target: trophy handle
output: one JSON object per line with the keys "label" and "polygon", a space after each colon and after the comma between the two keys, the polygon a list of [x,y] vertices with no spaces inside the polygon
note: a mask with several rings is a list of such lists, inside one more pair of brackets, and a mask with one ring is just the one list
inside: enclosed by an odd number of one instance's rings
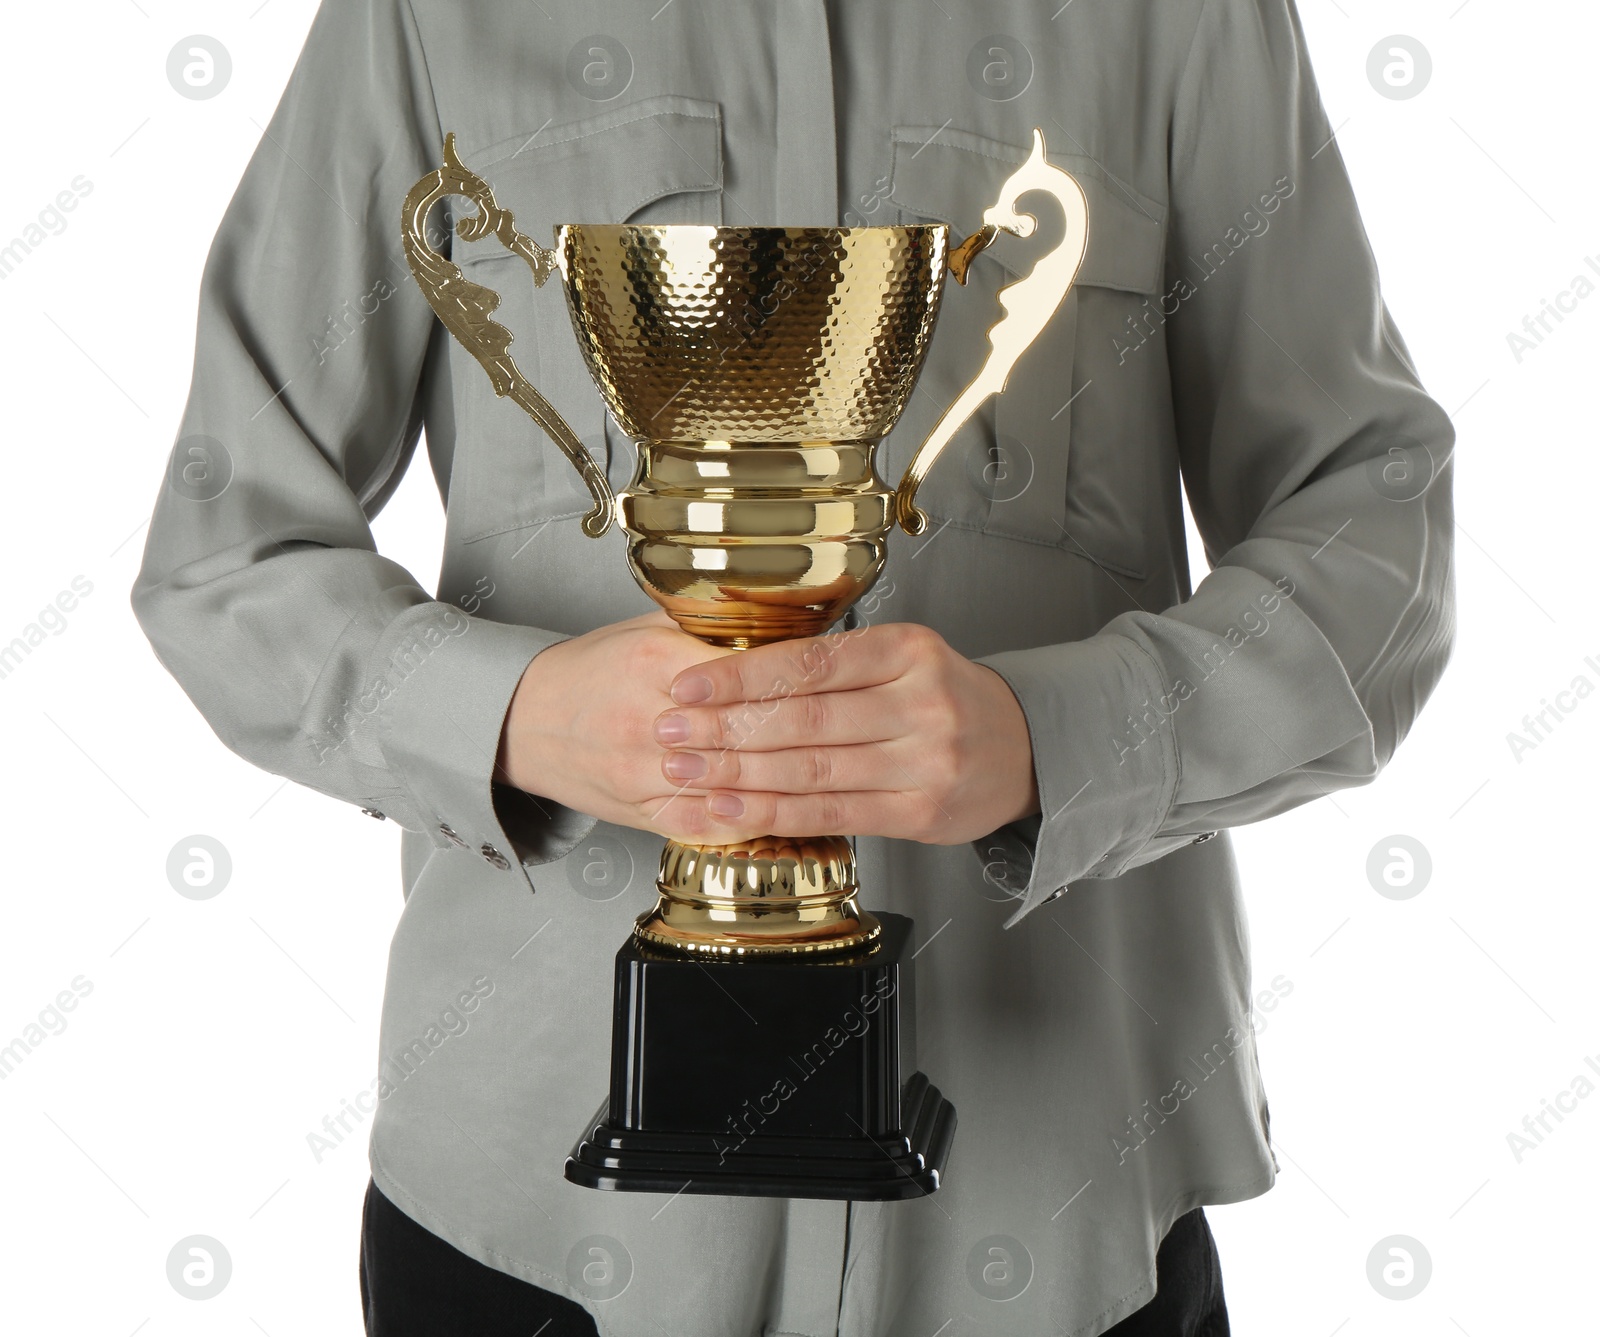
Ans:
{"label": "trophy handle", "polygon": [[1027,276],[1000,289],[997,296],[1006,314],[987,331],[991,350],[977,374],[950,405],[912,459],[895,494],[895,517],[907,534],[918,535],[926,530],[929,516],[914,504],[917,490],[943,449],[984,400],[1003,391],[1011,369],[1046,326],[1074,283],[1086,251],[1088,225],[1087,202],[1082,188],[1071,175],[1047,162],[1042,129],[1033,128],[1033,150],[1024,164],[1003,183],[998,201],[983,214],[983,226],[950,252],[948,273],[964,286],[971,261],[991,244],[1001,230],[1026,239],[1036,230],[1037,217],[1013,208],[1019,196],[1034,189],[1054,196],[1065,216],[1065,233],[1059,245],[1037,261]]}
{"label": "trophy handle", "polygon": [[559,265],[556,251],[540,246],[516,228],[512,213],[499,207],[489,184],[463,165],[456,153],[453,132],[444,139],[443,167],[419,180],[407,194],[402,213],[402,239],[409,267],[430,306],[449,331],[484,367],[498,396],[511,398],[549,435],[583,477],[595,502],[581,520],[583,532],[592,538],[605,534],[613,519],[615,500],[605,475],[588,450],[554,408],[522,374],[508,351],[514,335],[490,317],[502,300],[493,290],[468,281],[456,265],[430,247],[425,235],[427,213],[436,202],[454,194],[466,197],[479,207],[477,215],[459,220],[455,228],[461,239],[474,242],[491,234],[527,263],[539,288]]}

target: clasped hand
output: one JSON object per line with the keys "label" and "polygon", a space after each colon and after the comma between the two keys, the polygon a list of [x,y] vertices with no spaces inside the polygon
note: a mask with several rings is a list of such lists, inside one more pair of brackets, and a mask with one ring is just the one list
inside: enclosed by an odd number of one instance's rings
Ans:
{"label": "clasped hand", "polygon": [[532,660],[512,700],[501,743],[499,771],[510,783],[606,820],[694,843],[731,844],[761,835],[879,835],[944,846],[971,841],[1039,809],[1029,735],[1021,707],[1000,675],[957,654],[936,632],[915,624],[890,624],[736,651],[716,650],[679,631],[664,614],[653,613],[556,644]]}

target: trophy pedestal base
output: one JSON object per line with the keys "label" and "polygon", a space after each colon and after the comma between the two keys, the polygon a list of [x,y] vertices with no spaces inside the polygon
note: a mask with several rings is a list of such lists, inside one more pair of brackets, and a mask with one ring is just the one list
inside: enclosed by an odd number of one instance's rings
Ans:
{"label": "trophy pedestal base", "polygon": [[754,1133],[734,1148],[737,1138],[692,1133],[656,1134],[626,1131],[608,1122],[603,1105],[592,1128],[578,1144],[565,1167],[565,1178],[584,1187],[629,1191],[833,1199],[857,1201],[894,1201],[924,1196],[937,1190],[955,1127],[954,1106],[919,1071],[907,1081],[902,1097],[906,1128],[889,1138],[800,1138]]}
{"label": "trophy pedestal base", "polygon": [[566,1162],[565,1178],[583,1186],[610,1190],[882,1201],[925,1196],[938,1188],[955,1129],[955,1109],[920,1071],[903,1080],[902,1070],[914,1068],[914,973],[908,948],[912,921],[886,913],[881,937],[871,950],[810,959],[779,957],[709,960],[664,953],[632,938],[616,954],[611,1093]]}

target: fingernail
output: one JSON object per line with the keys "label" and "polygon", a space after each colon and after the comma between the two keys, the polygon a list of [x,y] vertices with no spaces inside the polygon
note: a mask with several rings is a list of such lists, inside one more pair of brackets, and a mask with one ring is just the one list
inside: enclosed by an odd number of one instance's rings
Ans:
{"label": "fingernail", "polygon": [[663,769],[668,778],[676,780],[693,780],[703,775],[707,769],[707,763],[701,755],[691,752],[674,752],[668,754],[663,763]]}
{"label": "fingernail", "polygon": [[729,794],[716,794],[711,797],[708,804],[710,812],[716,817],[728,819],[740,817],[744,811],[744,802],[736,796]]}
{"label": "fingernail", "polygon": [[671,696],[676,704],[695,704],[706,700],[712,695],[713,687],[711,681],[703,675],[696,674],[677,680],[671,688]]}
{"label": "fingernail", "polygon": [[665,745],[672,745],[687,741],[690,733],[689,721],[683,716],[674,714],[661,717],[654,724],[654,736],[657,741]]}

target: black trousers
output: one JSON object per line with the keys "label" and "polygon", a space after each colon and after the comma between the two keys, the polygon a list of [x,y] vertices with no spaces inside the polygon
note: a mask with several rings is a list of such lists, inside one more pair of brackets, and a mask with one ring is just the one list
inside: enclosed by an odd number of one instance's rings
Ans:
{"label": "black trousers", "polygon": [[[598,1337],[594,1322],[579,1304],[476,1262],[414,1222],[369,1183],[363,1214],[360,1272],[362,1306],[369,1337]],[[1157,1251],[1158,1292],[1152,1302],[1110,1330],[1106,1337],[1230,1337],[1215,1243],[1202,1212],[1198,1208],[1177,1220]]]}

